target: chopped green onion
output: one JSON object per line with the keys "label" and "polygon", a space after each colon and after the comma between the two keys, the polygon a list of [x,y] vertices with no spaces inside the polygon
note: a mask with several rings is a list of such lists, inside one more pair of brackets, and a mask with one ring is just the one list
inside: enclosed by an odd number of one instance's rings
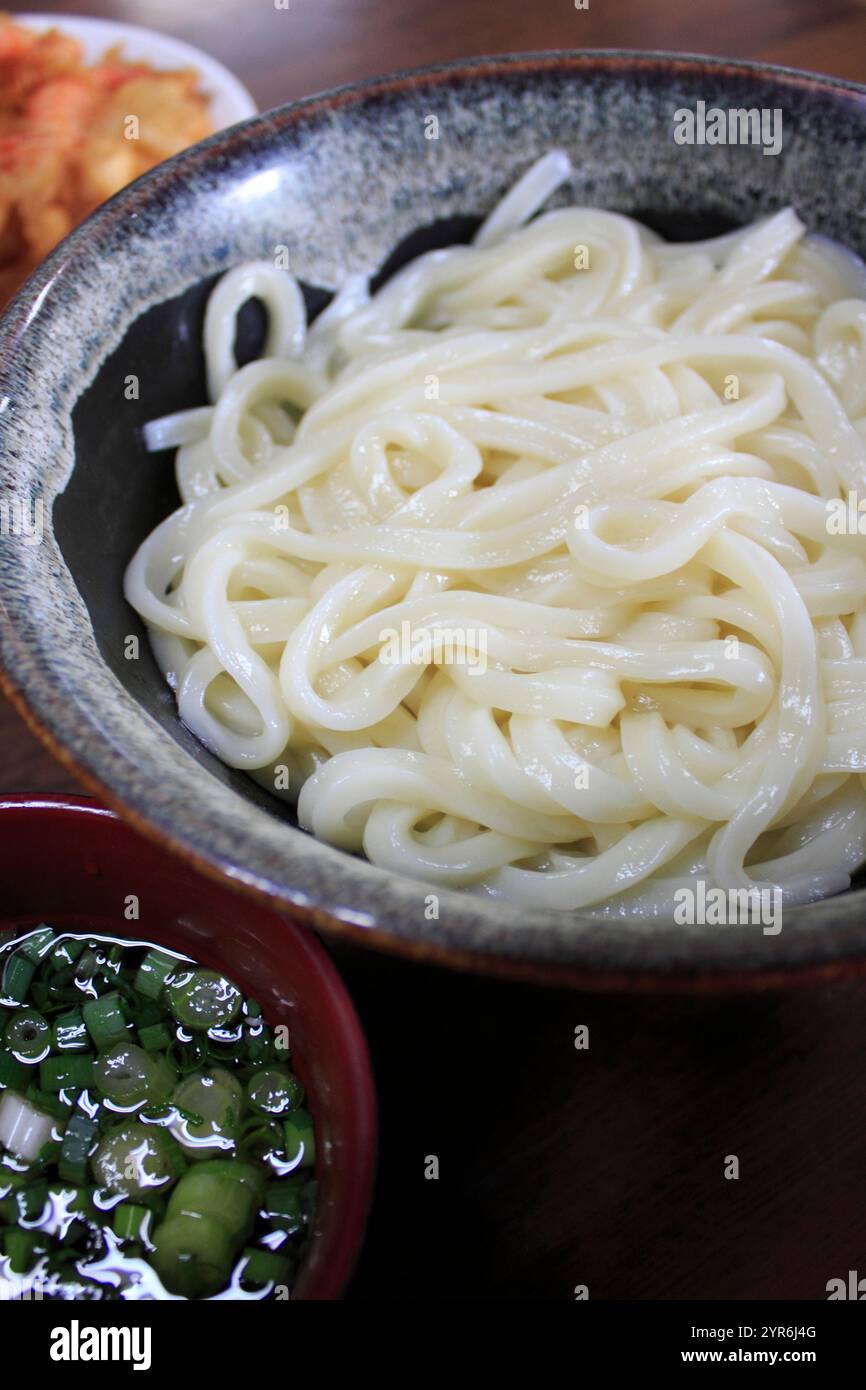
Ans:
{"label": "chopped green onion", "polygon": [[2,992],[5,997],[19,1004],[23,1004],[26,998],[37,966],[21,952],[14,952],[7,960],[3,973]]}
{"label": "chopped green onion", "polygon": [[27,1186],[32,1180],[32,1175],[29,1169],[21,1169],[7,1168],[4,1163],[0,1168],[0,1194],[4,1198],[18,1189]]}
{"label": "chopped green onion", "polygon": [[77,1052],[89,1050],[89,1039],[85,1023],[80,1009],[75,1008],[57,1016],[54,1021],[54,1045],[58,1050],[66,1052],[73,1051]]}
{"label": "chopped green onion", "polygon": [[37,966],[56,941],[56,935],[51,928],[43,926],[22,940],[20,949],[25,956]]}
{"label": "chopped green onion", "polygon": [[309,1112],[303,1109],[297,1109],[284,1123],[284,1129],[287,1159],[302,1168],[312,1166],[315,1161],[315,1141],[312,1117]]}
{"label": "chopped green onion", "polygon": [[85,947],[84,939],[76,939],[66,938],[59,940],[52,953],[51,963],[57,970],[71,965],[78,959]]}
{"label": "chopped green onion", "polygon": [[152,1263],[164,1286],[170,1292],[190,1298],[205,1298],[215,1293],[227,1284],[233,1261],[232,1242],[222,1225],[211,1217],[178,1215],[163,1222],[154,1232]]}
{"label": "chopped green onion", "polygon": [[94,1082],[101,1092],[110,1100],[121,1106],[133,1106],[148,1102],[159,1105],[167,1101],[171,1095],[177,1079],[176,1073],[163,1056],[153,1056],[136,1044],[123,1041],[99,1057],[94,1066]]}
{"label": "chopped green onion", "polygon": [[165,1009],[159,1004],[138,994],[133,989],[125,1003],[126,1012],[130,1020],[138,1030],[164,1022],[165,1016]]}
{"label": "chopped green onion", "polygon": [[283,1285],[287,1283],[291,1269],[291,1261],[286,1257],[261,1248],[251,1247],[244,1251],[245,1265],[242,1272],[242,1278],[244,1282],[256,1285]]}
{"label": "chopped green onion", "polygon": [[113,1226],[115,1233],[121,1241],[137,1240],[141,1239],[145,1223],[152,1219],[153,1213],[149,1207],[123,1202],[115,1208]]}
{"label": "chopped green onion", "polygon": [[39,1233],[34,1231],[19,1229],[5,1231],[3,1239],[5,1253],[9,1261],[10,1272],[17,1275],[25,1275],[31,1270],[39,1241]]}
{"label": "chopped green onion", "polygon": [[0,1252],[9,1277],[45,1270],[62,1297],[87,1298],[93,1282],[90,1272],[118,1245],[125,1260],[148,1261],[169,1292],[191,1298],[210,1297],[237,1279],[248,1297],[271,1297],[294,1276],[301,1236],[310,1228],[314,1135],[301,1083],[290,1071],[287,1046],[278,1046],[256,1000],[245,998],[223,974],[161,950],[85,934],[70,937],[44,923],[23,935],[0,936]]}
{"label": "chopped green onion", "polygon": [[195,1166],[184,1175],[172,1193],[168,1203],[167,1218],[183,1215],[194,1217],[205,1216],[219,1222],[238,1245],[250,1236],[263,1193],[264,1183],[261,1170],[253,1165],[231,1160],[212,1160]]}
{"label": "chopped green onion", "polygon": [[145,956],[135,977],[134,987],[137,992],[153,1000],[158,1000],[171,975],[185,963],[156,949],[151,949]]}
{"label": "chopped green onion", "polygon": [[176,1037],[167,1051],[168,1059],[181,1075],[186,1076],[198,1071],[206,1062],[208,1055],[207,1041],[193,1035],[190,1042],[180,1042]]}
{"label": "chopped green onion", "polygon": [[69,1122],[63,1137],[58,1168],[59,1175],[63,1180],[78,1183],[86,1183],[88,1174],[88,1159],[98,1132],[98,1123],[80,1112],[75,1112]]}
{"label": "chopped green onion", "polygon": [[98,972],[100,968],[100,958],[90,944],[83,952],[78,960],[75,975],[76,980],[83,983],[92,979]]}
{"label": "chopped green onion", "polygon": [[244,1029],[244,1049],[245,1057],[250,1065],[257,1066],[273,1060],[274,1051],[272,1034],[269,1028],[260,1017],[254,1017],[248,1021]]}
{"label": "chopped green onion", "polygon": [[0,1054],[0,1087],[7,1088],[20,1088],[26,1085],[28,1070],[27,1066],[15,1057],[7,1049],[1,1049]]}
{"label": "chopped green onion", "polygon": [[195,1031],[207,1031],[213,1028],[224,1027],[236,1017],[242,1004],[242,996],[239,990],[224,977],[216,972],[202,968],[190,969],[184,966],[175,976],[168,989],[168,1002],[174,1016],[181,1025]]}
{"label": "chopped green onion", "polygon": [[128,1023],[123,1008],[120,994],[115,990],[95,999],[89,1000],[82,1007],[83,1019],[93,1041],[98,1050],[103,1050],[127,1036]]}
{"label": "chopped green onion", "polygon": [[99,1183],[110,1191],[124,1195],[140,1196],[164,1191],[175,1182],[184,1170],[185,1164],[177,1146],[163,1129],[134,1123],[113,1131],[102,1140],[92,1159],[93,1171]]}
{"label": "chopped green onion", "polygon": [[94,1222],[100,1219],[92,1200],[92,1189],[88,1186],[70,1183],[55,1183],[48,1190],[48,1195],[56,1209],[66,1215],[71,1215],[81,1218],[81,1220]]}
{"label": "chopped green onion", "polygon": [[26,1095],[28,1102],[55,1118],[67,1123],[73,1102],[71,1098],[62,1098],[59,1094],[42,1090],[36,1084],[32,1084],[27,1088]]}
{"label": "chopped green onion", "polygon": [[292,1234],[302,1230],[306,1222],[306,1209],[303,1184],[290,1178],[267,1184],[263,1208],[274,1228]]}
{"label": "chopped green onion", "polygon": [[33,1006],[43,1013],[47,1012],[55,1001],[51,988],[39,980],[35,980],[32,985],[29,992],[29,999]]}
{"label": "chopped green onion", "polygon": [[48,1200],[48,1184],[44,1181],[38,1181],[16,1190],[14,1194],[18,1210],[20,1221],[36,1221],[42,1214]]}
{"label": "chopped green onion", "polygon": [[171,1125],[170,1132],[190,1159],[210,1159],[234,1150],[243,1103],[243,1094],[240,1084],[232,1073],[219,1067],[207,1072],[201,1072],[185,1079],[177,1086],[172,1097],[173,1103],[181,1113]]}
{"label": "chopped green onion", "polygon": [[17,1157],[29,1163],[36,1160],[45,1144],[50,1143],[54,1120],[52,1116],[38,1109],[26,1099],[11,1090],[5,1090],[0,1099],[0,1144]]}
{"label": "chopped green onion", "polygon": [[304,1089],[299,1080],[288,1072],[271,1069],[267,1069],[259,1072],[250,1079],[247,1089],[247,1095],[250,1106],[259,1112],[271,1115],[286,1115],[300,1105],[304,1097]]}
{"label": "chopped green onion", "polygon": [[50,1028],[43,1016],[35,1009],[21,1009],[14,1014],[6,1026],[5,1035],[6,1045],[20,1058],[30,1061],[39,1060],[50,1046]]}
{"label": "chopped green onion", "polygon": [[57,1092],[63,1090],[79,1090],[91,1085],[93,1080],[93,1058],[91,1054],[70,1054],[49,1056],[40,1063],[40,1085],[43,1090]]}
{"label": "chopped green onion", "polygon": [[284,1152],[284,1138],[280,1123],[276,1118],[259,1115],[252,1115],[244,1124],[239,1139],[239,1151],[248,1162],[262,1162],[267,1160],[269,1156],[278,1157]]}
{"label": "chopped green onion", "polygon": [[163,1051],[169,1047],[173,1040],[172,1036],[165,1024],[160,1022],[137,1028],[140,1044],[149,1051]]}

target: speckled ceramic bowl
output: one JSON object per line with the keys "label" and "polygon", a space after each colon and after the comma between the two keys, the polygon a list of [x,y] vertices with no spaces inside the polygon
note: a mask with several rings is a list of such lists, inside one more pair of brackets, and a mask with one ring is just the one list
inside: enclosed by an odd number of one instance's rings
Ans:
{"label": "speckled ceramic bowl", "polygon": [[[568,198],[636,214],[670,236],[706,235],[791,202],[810,226],[866,252],[864,149],[866,142],[866,89],[781,69],[679,56],[597,52],[495,58],[390,78],[282,108],[216,136],[155,170],[112,200],[60,246],[19,294],[0,325],[0,498],[45,504],[45,534],[40,544],[14,534],[0,542],[0,651],[10,693],[49,746],[135,825],[210,873],[280,903],[324,929],[419,956],[583,985],[682,988],[765,986],[866,968],[866,896],[860,891],[787,914],[781,935],[765,938],[757,927],[691,928],[660,922],[616,927],[442,892],[439,920],[427,920],[424,888],[318,843],[295,828],[277,802],[213,759],[178,722],[171,697],[148,654],[141,625],[121,597],[121,574],[138,543],[175,503],[170,459],[145,456],[139,429],[145,419],[205,400],[200,330],[207,289],[227,266],[286,244],[315,308],[349,272],[390,270],[417,251],[464,237],[531,161],[555,145],[571,153],[575,172]],[[673,139],[673,112],[698,103],[783,111],[784,148],[772,157],[751,146],[679,146]],[[140,660],[124,659],[129,635],[143,639]],[[439,118],[439,139],[428,139],[430,114]],[[138,400],[124,389],[137,376]]]}

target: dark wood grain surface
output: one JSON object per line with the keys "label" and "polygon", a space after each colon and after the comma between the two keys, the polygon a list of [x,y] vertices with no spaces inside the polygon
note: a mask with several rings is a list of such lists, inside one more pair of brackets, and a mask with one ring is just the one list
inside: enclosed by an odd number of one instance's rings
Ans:
{"label": "dark wood grain surface", "polygon": [[[411,1300],[573,1298],[575,1285],[586,1284],[593,1299],[823,1299],[828,1279],[866,1268],[866,983],[740,1000],[645,1000],[575,995],[457,975],[341,948],[335,952],[370,1038],[381,1103],[380,1178],[367,1242],[349,1297]],[[87,11],[163,29],[204,47],[239,73],[262,107],[394,69],[487,52],[574,47],[662,48],[773,60],[866,82],[866,7],[850,0],[707,0],[591,0],[588,12],[565,0],[294,0],[283,11],[270,0],[88,0]],[[8,705],[0,708],[0,791],[48,792],[75,789],[69,775],[40,747]],[[589,1025],[589,1050],[574,1049],[575,1028]],[[739,1157],[739,1180],[723,1176],[728,1154]],[[439,1180],[425,1179],[425,1160],[439,1158]],[[84,1],[69,6],[40,3],[40,10],[79,10]]]}

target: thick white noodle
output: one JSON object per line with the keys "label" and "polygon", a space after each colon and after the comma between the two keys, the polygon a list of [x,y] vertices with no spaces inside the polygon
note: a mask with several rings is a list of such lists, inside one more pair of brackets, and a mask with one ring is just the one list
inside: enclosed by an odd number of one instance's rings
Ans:
{"label": "thick white noodle", "polygon": [[[708,243],[668,244],[624,216],[572,206],[529,219],[569,172],[556,151],[532,168],[483,225],[475,241],[416,259],[373,296],[356,276],[308,331],[298,284],[265,261],[230,270],[209,298],[204,339],[211,404],[151,423],[145,435],[150,449],[175,447],[182,507],[151,534],[129,565],[125,594],[144,619],[184,721],[217,756],[298,804],[300,823],[328,842],[423,881],[551,908],[640,917],[670,912],[678,886],[779,887],[789,904],[841,891],[866,856],[866,547],[856,524],[858,498],[866,498],[866,306],[862,265],[804,229],[791,209]],[[238,370],[233,356],[237,313],[251,295],[264,303],[269,323],[264,358]]]}

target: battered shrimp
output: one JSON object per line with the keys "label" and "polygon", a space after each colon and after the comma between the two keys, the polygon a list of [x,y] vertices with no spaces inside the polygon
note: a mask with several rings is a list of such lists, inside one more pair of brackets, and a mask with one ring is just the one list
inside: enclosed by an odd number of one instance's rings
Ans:
{"label": "battered shrimp", "polygon": [[[38,34],[0,14],[0,305],[50,249],[97,205],[154,164],[210,133],[206,99],[198,89],[198,74],[190,69],[159,73],[144,63],[125,63],[119,45],[108,50],[93,67],[84,66],[81,44],[56,29]],[[136,116],[137,128],[131,136],[128,117]]]}

